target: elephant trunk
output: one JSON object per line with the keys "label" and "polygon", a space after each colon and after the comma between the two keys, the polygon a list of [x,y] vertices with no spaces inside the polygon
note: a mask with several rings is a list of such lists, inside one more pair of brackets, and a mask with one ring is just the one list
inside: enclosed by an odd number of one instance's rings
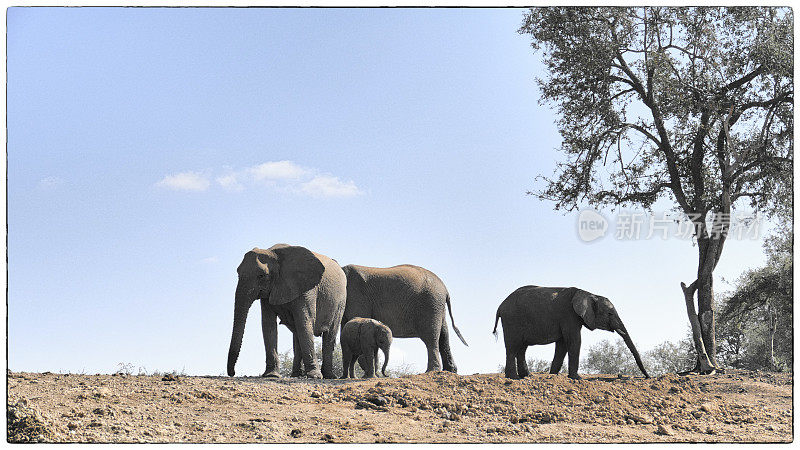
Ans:
{"label": "elephant trunk", "polygon": [[620,321],[619,327],[615,330],[623,339],[629,349],[633,355],[636,363],[640,370],[646,378],[651,378],[648,374],[645,369],[639,354],[633,342],[624,325]]}
{"label": "elephant trunk", "polygon": [[227,366],[227,372],[230,377],[235,376],[235,365],[238,358],[241,347],[248,311],[252,303],[244,294],[238,286],[237,288],[235,302],[233,329],[228,355]]}
{"label": "elephant trunk", "polygon": [[384,362],[381,370],[384,377],[387,377],[386,370],[389,358],[389,347],[388,345],[380,350],[384,351],[383,352],[384,356]]}

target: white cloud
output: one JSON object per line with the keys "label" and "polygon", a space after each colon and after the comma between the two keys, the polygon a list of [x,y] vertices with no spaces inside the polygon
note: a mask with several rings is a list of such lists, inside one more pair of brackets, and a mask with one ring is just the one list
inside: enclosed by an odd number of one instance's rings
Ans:
{"label": "white cloud", "polygon": [[298,165],[291,161],[283,160],[285,161],[268,162],[252,167],[246,170],[258,181],[269,180],[285,180],[298,179],[310,173],[308,170]]}
{"label": "white cloud", "polygon": [[[226,166],[219,171],[220,175],[212,178],[216,185],[225,190],[235,192],[257,187],[261,189],[274,189],[280,192],[311,196],[317,198],[339,198],[352,197],[363,193],[352,180],[344,181],[333,175],[320,173],[317,169],[300,166],[292,161],[284,160],[267,162],[238,170]],[[212,176],[211,171],[201,172],[188,171],[166,176],[155,185],[175,190],[200,192],[208,190],[211,184]]]}
{"label": "white cloud", "polygon": [[184,172],[166,176],[155,185],[157,186],[174,190],[187,191],[194,191],[198,192],[207,190],[210,184],[207,176],[198,172]]}
{"label": "white cloud", "polygon": [[48,190],[53,189],[64,183],[62,179],[57,177],[47,177],[42,179],[38,183],[38,188]]}
{"label": "white cloud", "polygon": [[351,197],[360,194],[361,192],[353,181],[342,182],[338,177],[328,175],[319,175],[300,185],[300,191],[314,197]]}
{"label": "white cloud", "polygon": [[230,174],[222,176],[216,178],[217,183],[225,189],[229,191],[240,191],[244,190],[244,185],[239,182],[239,176],[235,173],[230,173]]}

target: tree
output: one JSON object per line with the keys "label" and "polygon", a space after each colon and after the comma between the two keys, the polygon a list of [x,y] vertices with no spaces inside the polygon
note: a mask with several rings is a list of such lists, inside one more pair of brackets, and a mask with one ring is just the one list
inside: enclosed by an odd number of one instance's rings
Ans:
{"label": "tree", "polygon": [[734,292],[726,299],[720,315],[723,343],[721,354],[733,366],[752,369],[778,370],[792,367],[793,265],[791,220],[784,220],[782,231],[764,243],[768,258],[766,266],[746,271],[737,281]]}
{"label": "tree", "polygon": [[648,370],[657,375],[669,373],[678,373],[685,369],[687,365],[696,360],[696,355],[691,336],[687,336],[687,338],[678,342],[665,341],[646,353],[645,358],[648,364]]}
{"label": "tree", "polygon": [[[638,369],[632,357],[621,339],[616,339],[613,344],[606,339],[588,348],[581,365],[588,373],[611,374],[629,374],[636,373]],[[656,376],[668,373],[677,373],[685,367],[688,361],[687,356],[693,361],[695,357],[693,350],[691,338],[676,342],[665,341],[654,348],[643,353],[642,356],[643,362],[650,374]]]}
{"label": "tree", "polygon": [[644,7],[620,8],[552,7],[530,9],[519,32],[531,36],[533,50],[542,52],[548,76],[538,80],[542,104],[554,104],[560,116],[558,124],[567,161],[559,163],[553,178],[542,178],[546,186],[532,194],[555,203],[555,209],[574,210],[581,202],[594,206],[638,206],[648,209],[659,199],[667,198],[690,220],[698,250],[696,280],[681,285],[697,354],[695,370],[707,373],[717,368],[716,355],[713,272],[722,254],[734,210],[746,205],[770,215],[791,197],[793,153],[793,16],[790,8]]}
{"label": "tree", "polygon": [[608,340],[603,340],[588,348],[582,363],[583,369],[589,373],[610,374],[631,374],[636,373],[638,369],[633,359],[622,340],[618,339],[613,344]]}

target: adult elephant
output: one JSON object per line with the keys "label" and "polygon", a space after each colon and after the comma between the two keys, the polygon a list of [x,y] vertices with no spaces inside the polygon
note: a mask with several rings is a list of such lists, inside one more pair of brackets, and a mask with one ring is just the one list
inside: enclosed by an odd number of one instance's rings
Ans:
{"label": "adult elephant", "polygon": [[[300,376],[300,360],[305,367],[305,374],[310,378],[336,378],[332,368],[333,351],[345,306],[346,297],[345,276],[339,265],[334,260],[300,246],[277,244],[266,250],[256,248],[246,253],[237,270],[239,279],[236,290],[233,329],[228,355],[227,370],[229,376],[235,376],[235,365],[240,351],[248,310],[257,298],[261,304],[262,328],[266,357],[265,377],[279,377],[277,345],[277,318],[293,332],[295,359],[292,376]],[[314,336],[322,336],[322,371],[318,369],[314,353]]]}
{"label": "adult elephant", "polygon": [[614,306],[608,299],[574,287],[567,288],[551,287],[525,286],[517,289],[504,300],[498,308],[493,332],[496,336],[498,320],[502,320],[506,354],[505,377],[515,379],[528,376],[528,370],[525,355],[527,346],[556,343],[555,353],[550,370],[550,374],[557,374],[561,369],[565,355],[569,353],[568,368],[568,376],[573,379],[579,379],[578,368],[581,340],[581,330],[584,325],[592,331],[597,328],[618,333],[624,340],[642,373],[649,378],[641,360],[640,356]]}
{"label": "adult elephant", "polygon": [[389,327],[394,338],[420,338],[425,345],[428,353],[427,371],[446,370],[456,373],[457,369],[450,349],[445,309],[449,312],[453,329],[464,344],[468,345],[454,323],[448,291],[441,280],[433,273],[421,267],[410,265],[402,265],[386,268],[378,268],[354,265],[342,267],[347,278],[347,300],[343,320],[343,324],[356,317],[376,319]]}

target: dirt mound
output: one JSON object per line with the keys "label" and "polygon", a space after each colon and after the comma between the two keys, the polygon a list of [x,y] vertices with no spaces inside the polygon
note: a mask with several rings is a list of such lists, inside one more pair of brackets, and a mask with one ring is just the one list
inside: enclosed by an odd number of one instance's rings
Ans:
{"label": "dirt mound", "polygon": [[39,412],[29,407],[26,400],[22,399],[13,404],[7,403],[7,414],[8,442],[23,443],[52,442],[56,440],[56,435],[45,425],[44,420]]}
{"label": "dirt mound", "polygon": [[[792,440],[792,375],[740,372],[708,376],[668,375],[652,379],[600,375],[572,381],[563,375],[536,374],[523,380],[508,380],[499,374],[456,375],[443,371],[391,379],[347,380],[266,379],[258,378],[129,376],[125,375],[9,374],[9,405],[25,398],[29,406],[48,412],[50,416],[25,415],[36,418],[22,435],[46,442],[492,442],[641,442],[662,441],[787,442]],[[9,412],[9,435],[13,422]]]}

